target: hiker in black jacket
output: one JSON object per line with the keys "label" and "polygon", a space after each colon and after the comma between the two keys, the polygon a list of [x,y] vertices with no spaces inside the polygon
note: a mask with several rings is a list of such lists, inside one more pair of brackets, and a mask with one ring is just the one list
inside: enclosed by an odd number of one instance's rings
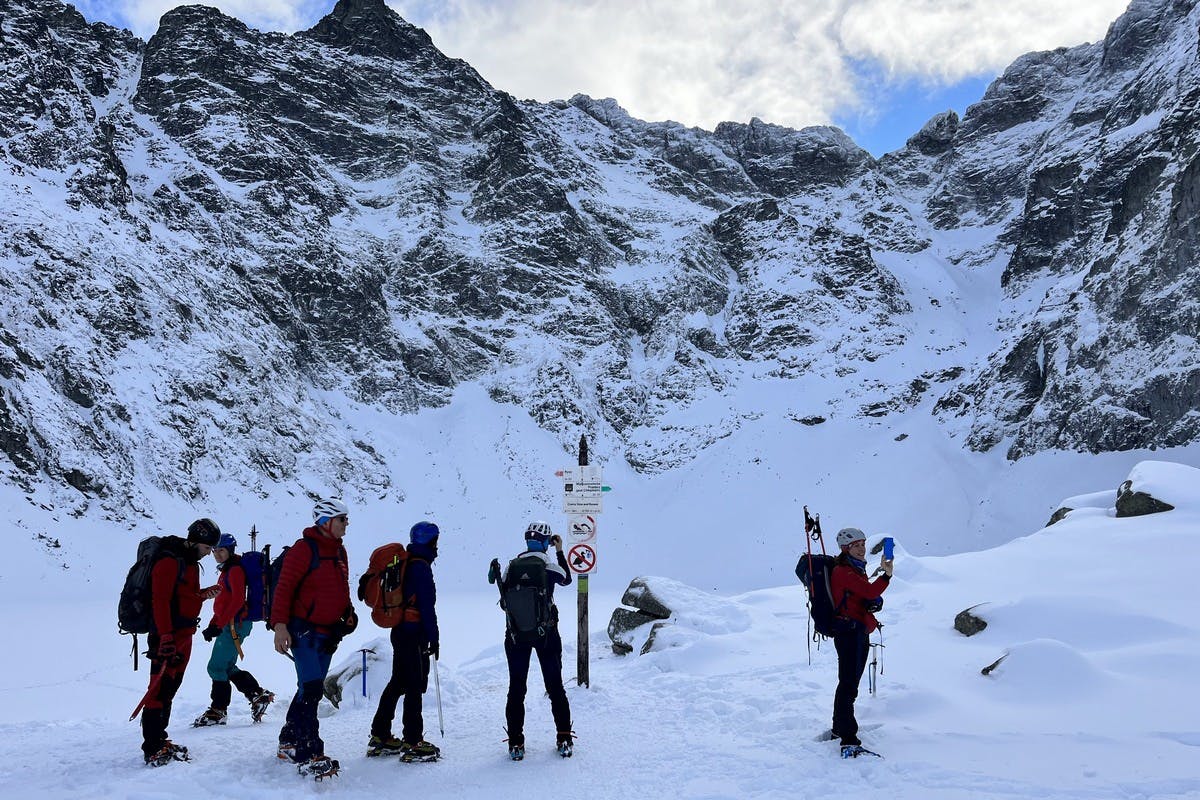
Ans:
{"label": "hiker in black jacket", "polygon": [[[548,523],[537,521],[529,524],[525,533],[527,550],[502,569],[498,561],[493,560],[489,574],[489,584],[499,581],[502,603],[506,608],[506,634],[504,644],[509,673],[509,685],[506,707],[506,717],[510,758],[523,760],[525,750],[523,731],[528,672],[532,653],[536,651],[557,731],[557,746],[560,756],[569,757],[573,754],[573,737],[569,704],[562,680],[562,641],[557,627],[558,613],[553,601],[554,585],[570,585],[571,573],[562,550],[561,537],[554,535]],[[537,601],[529,605],[518,602],[514,591],[526,591],[526,597],[532,589]],[[552,543],[556,550],[556,559],[552,561],[547,550]]]}

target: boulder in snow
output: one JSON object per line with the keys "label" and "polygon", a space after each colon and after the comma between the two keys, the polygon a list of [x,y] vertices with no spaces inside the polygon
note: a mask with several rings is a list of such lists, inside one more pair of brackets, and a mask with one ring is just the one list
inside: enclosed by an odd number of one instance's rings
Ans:
{"label": "boulder in snow", "polygon": [[1125,480],[1117,490],[1116,517],[1130,517],[1150,514],[1173,510],[1174,506],[1164,502],[1143,491],[1134,491],[1132,480]]}
{"label": "boulder in snow", "polygon": [[1067,506],[1062,506],[1053,513],[1044,527],[1049,527],[1062,520],[1074,509]]}
{"label": "boulder in snow", "polygon": [[962,611],[957,614],[954,621],[954,626],[956,630],[965,636],[972,636],[984,630],[987,626],[987,622],[982,618],[972,613],[977,608],[983,604],[978,604]]}
{"label": "boulder in snow", "polygon": [[[633,608],[619,608],[615,610],[608,629],[615,653],[622,655],[637,649],[644,654],[654,647],[657,633],[666,626],[678,624],[702,634],[719,635],[748,629],[750,623],[747,611],[739,604],[668,578],[658,577],[639,577],[632,580],[622,599],[622,603]],[[641,641],[643,635],[648,637]]]}
{"label": "boulder in snow", "polygon": [[[340,706],[345,686],[356,679],[361,680],[364,662],[362,652],[357,650],[352,652],[347,659],[331,669],[324,682],[323,691],[325,697],[335,708]],[[367,669],[369,674],[377,667],[390,676],[392,654],[389,640],[384,637],[367,643],[365,648]]]}

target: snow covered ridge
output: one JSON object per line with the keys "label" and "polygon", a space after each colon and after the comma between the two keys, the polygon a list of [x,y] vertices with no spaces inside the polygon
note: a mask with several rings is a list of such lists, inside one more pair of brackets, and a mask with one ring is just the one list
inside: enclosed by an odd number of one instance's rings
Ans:
{"label": "snow covered ridge", "polygon": [[29,489],[42,480],[61,496],[146,505],[158,490],[199,501],[218,476],[262,497],[280,483],[349,487],[362,497],[404,497],[392,474],[393,443],[361,420],[446,405],[464,387],[483,387],[495,402],[517,404],[566,447],[586,431],[602,450],[647,474],[680,466],[767,417],[906,433],[908,419],[932,418],[961,447],[1019,457],[1055,449],[1102,452],[1184,445],[1200,440],[1200,202],[1197,3],[1137,0],[1100,43],[1021,57],[962,118],[939,114],[901,150],[876,161],[835,128],[790,130],[761,121],[723,124],[712,132],[632,119],[613,101],[516,102],[376,0],[341,0],[314,29],[291,35],[257,32],[215,10],[192,5],[169,11],[149,43],[86,19],[58,0],[10,0],[0,23],[0,275],[5,326],[0,335],[0,439],[8,478]]}

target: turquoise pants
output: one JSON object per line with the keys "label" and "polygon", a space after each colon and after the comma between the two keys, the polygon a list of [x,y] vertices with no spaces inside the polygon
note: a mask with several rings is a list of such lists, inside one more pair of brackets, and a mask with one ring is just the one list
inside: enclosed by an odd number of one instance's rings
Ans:
{"label": "turquoise pants", "polygon": [[[213,681],[229,682],[242,671],[237,665],[238,656],[236,647],[228,625],[214,641],[213,649],[207,667],[208,674]],[[253,626],[252,622],[244,621],[235,626],[239,638],[243,643],[249,635]]]}

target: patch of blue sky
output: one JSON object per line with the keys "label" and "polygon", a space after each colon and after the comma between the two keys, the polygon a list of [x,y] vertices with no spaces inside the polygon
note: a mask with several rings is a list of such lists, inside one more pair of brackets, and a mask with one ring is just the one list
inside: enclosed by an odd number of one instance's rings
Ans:
{"label": "patch of blue sky", "polygon": [[860,101],[857,105],[834,115],[834,124],[841,128],[858,144],[876,157],[901,148],[935,114],[952,109],[962,116],[967,107],[981,99],[988,86],[998,75],[981,75],[966,78],[952,85],[936,84],[927,79],[890,77],[877,70],[860,64],[857,70]]}

